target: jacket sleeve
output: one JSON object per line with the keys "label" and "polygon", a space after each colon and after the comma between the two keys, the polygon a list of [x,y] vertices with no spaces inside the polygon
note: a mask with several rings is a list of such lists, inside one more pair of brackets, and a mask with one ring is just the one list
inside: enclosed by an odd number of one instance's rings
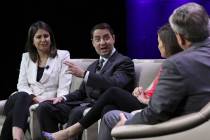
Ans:
{"label": "jacket sleeve", "polygon": [[20,69],[18,81],[17,87],[18,91],[22,91],[25,92],[29,94],[33,94],[33,93],[30,87],[29,86],[29,82],[27,76],[27,72],[29,60],[30,59],[28,53],[24,53],[22,56],[21,64],[20,65]]}
{"label": "jacket sleeve", "polygon": [[79,89],[75,91],[64,96],[65,97],[67,102],[72,101],[80,101],[86,98],[87,96],[85,90],[85,84],[83,81],[82,84],[81,84]]}
{"label": "jacket sleeve", "polygon": [[147,88],[148,89],[145,89],[144,93],[150,97],[151,99],[151,97],[155,91],[158,83],[159,81],[159,80],[161,69],[160,70],[153,81],[152,82]]}
{"label": "jacket sleeve", "polygon": [[176,111],[177,107],[184,98],[186,95],[186,87],[185,82],[183,77],[179,72],[176,67],[173,63],[167,60],[163,63],[162,70],[160,75],[160,79],[155,92],[150,101],[148,106],[140,112],[134,115],[132,119],[127,120],[126,124],[154,124],[160,122],[165,121],[169,119],[173,116],[175,111]]}
{"label": "jacket sleeve", "polygon": [[57,97],[67,95],[69,93],[71,81],[72,80],[72,76],[71,74],[67,74],[66,71],[68,69],[68,65],[67,67],[64,63],[65,60],[69,60],[70,58],[70,53],[68,51],[64,51],[63,49],[62,53],[63,52],[60,57],[61,57],[61,69],[59,75],[59,80],[57,92]]}
{"label": "jacket sleeve", "polygon": [[[100,74],[91,73],[90,71],[88,79],[86,84],[91,87],[94,88],[99,88],[103,90],[105,90],[111,87],[116,86],[114,87],[126,88],[127,84],[132,82],[130,81],[134,81],[134,65],[133,61],[132,61],[128,58],[126,58],[126,59],[114,67],[113,75],[107,76],[103,74],[99,75]],[[95,82],[96,81],[98,82]]]}

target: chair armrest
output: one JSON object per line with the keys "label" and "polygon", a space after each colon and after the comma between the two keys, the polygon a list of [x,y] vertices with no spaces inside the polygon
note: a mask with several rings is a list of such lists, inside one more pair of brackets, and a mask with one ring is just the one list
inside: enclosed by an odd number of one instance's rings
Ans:
{"label": "chair armrest", "polygon": [[[0,115],[3,115],[4,107],[6,103],[7,100],[1,100],[0,103]],[[11,94],[10,96],[17,93],[17,91],[16,91],[12,93]]]}
{"label": "chair armrest", "polygon": [[40,139],[41,139],[41,134],[39,121],[36,113],[36,110],[39,105],[40,104],[34,104],[32,105],[31,105],[29,109],[30,113],[30,127],[31,137],[33,140]]}
{"label": "chair armrest", "polygon": [[3,115],[4,107],[7,100],[1,100],[0,103],[0,115]]}
{"label": "chair armrest", "polygon": [[208,117],[203,115],[199,112],[195,113],[194,113],[176,118],[165,122],[153,125],[145,125],[141,124],[137,125],[126,125],[114,128],[113,129],[111,133],[113,137],[120,138],[142,138],[155,136],[159,136],[167,134],[174,133],[189,129],[194,127],[208,120]]}

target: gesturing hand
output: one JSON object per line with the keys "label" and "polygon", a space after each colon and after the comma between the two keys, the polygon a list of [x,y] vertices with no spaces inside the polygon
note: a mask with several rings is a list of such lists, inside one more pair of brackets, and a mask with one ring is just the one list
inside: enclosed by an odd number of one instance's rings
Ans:
{"label": "gesturing hand", "polygon": [[85,73],[85,70],[83,69],[79,66],[69,61],[64,61],[64,65],[65,63],[68,67],[67,73],[71,74],[77,77],[83,78]]}

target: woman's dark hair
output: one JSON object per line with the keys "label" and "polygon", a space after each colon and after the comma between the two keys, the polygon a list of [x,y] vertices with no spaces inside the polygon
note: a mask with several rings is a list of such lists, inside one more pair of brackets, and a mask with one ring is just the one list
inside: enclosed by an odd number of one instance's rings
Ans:
{"label": "woman's dark hair", "polygon": [[57,54],[56,42],[55,41],[54,35],[51,28],[50,29],[49,25],[42,21],[38,21],[34,23],[30,26],[30,27],[28,31],[28,34],[26,43],[25,47],[26,49],[29,53],[30,57],[33,62],[36,62],[39,58],[38,53],[36,47],[35,47],[33,42],[34,36],[39,29],[42,29],[47,31],[48,33],[49,31],[51,42],[50,50],[49,57],[50,57],[54,58]]}
{"label": "woman's dark hair", "polygon": [[170,25],[171,24],[167,24],[163,25],[158,31],[158,34],[161,41],[162,41],[164,48],[165,46],[166,53],[166,57],[168,57],[181,51],[182,51],[182,50],[177,41],[176,35],[175,34]]}
{"label": "woman's dark hair", "polygon": [[107,23],[100,23],[96,25],[92,28],[90,34],[91,32],[91,40],[93,37],[93,32],[98,29],[106,29],[112,34],[110,35],[114,35],[114,32],[110,25]]}

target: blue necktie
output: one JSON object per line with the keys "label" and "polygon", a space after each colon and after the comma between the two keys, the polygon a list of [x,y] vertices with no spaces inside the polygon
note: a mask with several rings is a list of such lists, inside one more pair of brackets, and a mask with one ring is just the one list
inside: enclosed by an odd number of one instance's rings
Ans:
{"label": "blue necktie", "polygon": [[105,60],[104,59],[100,59],[97,67],[97,71],[100,71],[103,66],[103,64]]}

